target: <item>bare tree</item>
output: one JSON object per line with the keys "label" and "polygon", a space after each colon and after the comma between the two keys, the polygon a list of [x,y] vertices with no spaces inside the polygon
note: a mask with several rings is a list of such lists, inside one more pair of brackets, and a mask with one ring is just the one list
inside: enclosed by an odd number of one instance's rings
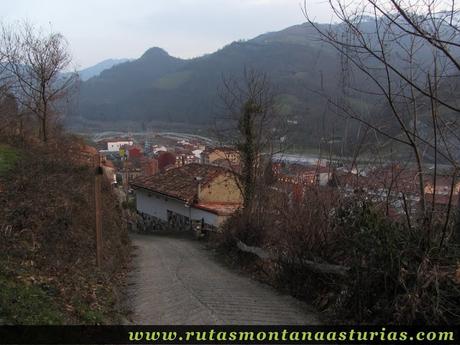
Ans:
{"label": "bare tree", "polygon": [[[458,19],[458,10],[454,1],[449,3],[433,0],[414,3],[402,0],[347,2],[340,0],[330,0],[329,4],[341,24],[326,29],[316,24],[310,16],[305,3],[303,10],[308,21],[317,31],[323,40],[335,48],[350,66],[350,70],[372,83],[375,87],[364,89],[357,85],[349,85],[351,92],[358,93],[383,101],[384,108],[389,115],[390,122],[385,123],[364,116],[351,106],[342,100],[329,97],[329,101],[338,112],[361,122],[379,134],[408,148],[412,151],[417,171],[420,217],[421,222],[429,231],[434,211],[435,197],[434,192],[431,200],[432,208],[428,207],[424,188],[426,181],[426,161],[434,165],[432,176],[435,192],[439,162],[451,165],[452,180],[455,180],[460,166],[458,124],[460,109],[456,95],[460,84],[459,74],[460,30]],[[450,211],[453,191],[452,189],[448,208]],[[448,210],[446,218],[446,226],[450,214]]]}
{"label": "bare tree", "polygon": [[245,210],[250,213],[254,211],[257,206],[254,201],[265,185],[267,172],[271,172],[271,161],[274,150],[274,144],[283,136],[281,123],[275,109],[275,97],[266,74],[253,70],[245,70],[242,79],[226,78],[223,83],[224,85],[221,95],[225,111],[228,115],[224,125],[217,128],[218,135],[221,141],[235,147],[239,153],[241,169],[235,173],[238,177],[238,184],[243,195]]}
{"label": "bare tree", "polygon": [[66,69],[70,66],[71,58],[66,40],[61,34],[53,32],[45,33],[26,23],[15,25],[15,27],[2,25],[0,35],[0,68],[8,79],[10,90],[15,96],[24,113],[30,113],[38,121],[40,138],[44,143],[50,139],[50,129],[59,112],[59,103],[70,89],[76,79],[76,73],[65,73]]}

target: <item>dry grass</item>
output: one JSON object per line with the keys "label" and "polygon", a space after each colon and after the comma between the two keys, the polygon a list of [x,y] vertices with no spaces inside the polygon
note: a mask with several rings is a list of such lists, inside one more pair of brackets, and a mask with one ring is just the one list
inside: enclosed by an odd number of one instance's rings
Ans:
{"label": "dry grass", "polygon": [[[80,162],[71,149],[75,143],[73,139],[63,138],[54,145],[40,146],[32,146],[22,149],[21,157],[0,182],[2,186],[0,215],[1,223],[11,225],[12,232],[1,234],[0,249],[3,273],[20,286],[34,286],[43,290],[47,296],[57,303],[59,312],[64,316],[61,323],[104,323],[117,318],[117,288],[129,255],[129,241],[126,229],[121,217],[121,211],[107,182],[103,188],[103,196],[104,264],[101,270],[96,269],[94,243],[94,222],[93,170]],[[14,322],[21,323],[21,317],[17,317]]]}
{"label": "dry grass", "polygon": [[[441,248],[439,245],[443,226],[434,224],[429,228],[410,228],[387,217],[377,208],[358,199],[344,200],[332,189],[313,188],[305,192],[303,199],[295,201],[278,193],[263,199],[262,214],[245,215],[245,220],[240,213],[228,222],[220,239],[223,249],[232,248],[238,239],[250,245],[262,247],[277,255],[277,259],[261,264],[254,258],[248,261],[247,254],[242,256],[245,264],[260,272],[259,277],[283,289],[287,289],[294,295],[314,303],[333,320],[340,322],[407,324],[419,323],[434,324],[458,323],[460,319],[460,288],[457,276],[459,267],[460,245],[458,238],[450,235]],[[302,264],[303,260],[346,266],[350,268],[347,277],[317,272]]]}

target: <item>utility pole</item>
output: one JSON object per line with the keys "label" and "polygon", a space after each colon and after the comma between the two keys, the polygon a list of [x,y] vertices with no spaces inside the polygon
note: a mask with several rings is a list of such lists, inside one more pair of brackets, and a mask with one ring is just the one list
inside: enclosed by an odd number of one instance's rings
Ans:
{"label": "utility pole", "polygon": [[102,256],[102,218],[101,209],[102,205],[101,198],[101,188],[103,171],[101,165],[101,158],[99,153],[95,157],[96,164],[95,173],[95,189],[94,187],[95,195],[95,212],[96,232],[95,236],[96,242],[96,263],[98,268],[102,267],[101,266]]}

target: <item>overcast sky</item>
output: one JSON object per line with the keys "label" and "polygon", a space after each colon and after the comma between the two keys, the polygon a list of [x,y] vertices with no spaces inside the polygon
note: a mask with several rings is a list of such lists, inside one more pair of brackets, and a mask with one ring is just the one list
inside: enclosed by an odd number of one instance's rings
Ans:
{"label": "overcast sky", "polygon": [[[89,66],[108,58],[137,58],[148,48],[158,46],[168,51],[171,55],[184,58],[199,56],[214,51],[235,40],[248,39],[269,31],[276,31],[305,21],[300,8],[304,0],[80,0],[15,0],[2,2],[1,21],[11,22],[18,20],[28,20],[38,26],[60,32],[66,37],[71,46],[75,65],[78,69]],[[331,22],[331,15],[325,0],[308,0],[308,7],[311,14],[320,22]]]}

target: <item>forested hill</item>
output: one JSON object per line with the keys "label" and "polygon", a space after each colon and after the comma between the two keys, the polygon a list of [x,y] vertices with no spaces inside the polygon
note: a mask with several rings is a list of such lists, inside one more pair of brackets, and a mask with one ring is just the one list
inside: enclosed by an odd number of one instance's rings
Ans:
{"label": "forested hill", "polygon": [[161,48],[150,48],[139,59],[117,65],[104,71],[100,75],[82,83],[80,98],[79,115],[84,118],[95,120],[132,120],[147,121],[154,120],[206,124],[219,115],[219,104],[218,90],[221,86],[223,76],[240,77],[245,69],[253,68],[267,72],[279,96],[277,101],[283,113],[289,117],[305,116],[306,111],[310,118],[320,118],[324,108],[324,101],[311,91],[322,87],[326,89],[334,90],[338,84],[337,78],[340,62],[336,52],[320,41],[314,29],[306,23],[288,28],[282,31],[264,34],[247,41],[234,42],[215,52],[195,59],[185,60],[174,58]]}

